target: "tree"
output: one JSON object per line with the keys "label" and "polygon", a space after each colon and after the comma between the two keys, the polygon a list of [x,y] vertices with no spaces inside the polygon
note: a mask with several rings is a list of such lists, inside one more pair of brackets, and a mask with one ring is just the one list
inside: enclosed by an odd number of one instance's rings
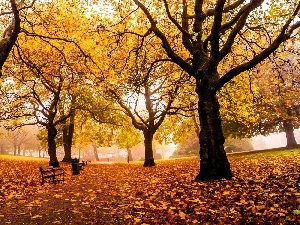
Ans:
{"label": "tree", "polygon": [[173,152],[173,156],[181,156],[196,155],[199,151],[199,140],[197,136],[198,135],[189,135],[185,141],[183,142],[178,143],[178,144],[174,153]]}
{"label": "tree", "polygon": [[120,126],[123,119],[121,110],[116,103],[112,101],[111,97],[106,96],[105,89],[102,85],[98,83],[94,83],[90,80],[91,85],[87,87],[81,91],[79,101],[79,105],[75,122],[75,144],[83,146],[87,145],[92,144],[94,155],[97,161],[99,161],[98,152],[98,146],[110,146],[114,143],[116,139],[113,134]]}
{"label": "tree", "polygon": [[[81,21],[81,29],[77,29],[79,24],[74,17],[79,14],[79,7],[72,7],[72,11],[65,12],[61,7],[66,7],[65,4],[58,5],[48,2],[36,6],[36,9],[45,9],[38,12],[38,18],[35,17],[35,11],[26,15],[27,22],[24,26],[22,36],[20,34],[16,48],[13,52],[11,60],[12,64],[7,66],[6,74],[8,80],[11,79],[12,87],[6,83],[3,87],[3,91],[2,102],[8,104],[4,111],[4,119],[11,119],[21,117],[26,117],[27,121],[16,126],[21,126],[27,124],[39,124],[46,127],[47,133],[48,152],[50,157],[49,165],[54,166],[60,166],[56,156],[56,145],[57,125],[63,122],[72,116],[77,105],[72,102],[73,97],[83,89],[86,81],[79,75],[83,74],[90,75],[93,68],[97,68],[91,58],[85,54],[82,48],[73,40],[67,37],[70,35],[82,40],[82,44],[85,48],[90,45],[84,42],[85,38],[78,32],[88,28],[88,24],[85,25],[84,16]],[[49,26],[45,26],[43,21],[48,21]],[[46,10],[51,8],[51,12]],[[40,33],[35,33],[37,29]],[[60,107],[65,110],[59,110]],[[52,12],[56,9],[56,13]],[[55,18],[51,17],[55,14]],[[31,20],[35,20],[32,24]],[[89,64],[91,61],[93,65]]]}
{"label": "tree", "polygon": [[223,132],[225,139],[248,138],[261,134],[258,129],[259,118],[259,114],[255,107],[255,105],[258,100],[258,95],[259,93],[258,88],[255,84],[250,72],[244,73],[228,82],[219,92],[219,100],[221,108],[220,108],[222,123]]}
{"label": "tree", "polygon": [[3,128],[1,128],[0,137],[0,154],[4,154],[7,153],[9,142],[9,141],[6,137],[6,135],[7,131]]}
{"label": "tree", "polygon": [[[103,53],[107,55],[106,62],[109,66],[104,67],[107,73],[106,78],[108,92],[108,96],[113,96],[125,113],[131,120],[134,127],[143,132],[144,139],[145,155],[144,166],[154,166],[153,141],[155,133],[167,116],[188,108],[188,101],[182,101],[182,95],[180,93],[184,90],[187,77],[177,65],[169,63],[169,59],[163,57],[164,53],[160,48],[160,43],[156,41],[153,35],[148,35],[146,27],[141,27],[140,31],[145,33],[141,35],[137,34],[137,30],[135,28],[136,22],[130,18],[130,13],[131,7],[124,7],[116,9],[122,10],[122,14],[127,15],[129,19],[116,22],[119,18],[118,13],[111,13],[109,18],[103,19],[103,15],[92,16],[97,19],[97,31],[100,35],[97,39],[99,43],[104,42],[102,38],[106,35],[104,40],[107,44],[107,50]],[[144,23],[147,21],[142,16],[136,15],[139,19],[139,23]],[[111,5],[115,4],[112,1]]]}
{"label": "tree", "polygon": [[28,133],[25,129],[24,129],[18,128],[20,129],[12,130],[14,131],[7,130],[7,134],[6,137],[11,143],[13,145],[14,155],[21,155],[21,145],[28,140],[29,140]]}
{"label": "tree", "polygon": [[[132,85],[124,86],[123,88],[128,89],[124,92],[131,96],[122,96],[113,89],[109,90],[116,99],[119,104],[124,110],[125,115],[129,116],[135,128],[143,132],[145,151],[145,156],[144,167],[150,167],[155,165],[153,154],[153,140],[156,132],[168,114],[174,114],[185,108],[184,102],[180,102],[180,105],[175,103],[177,102],[175,96],[179,95],[180,89],[183,89],[182,83],[184,82],[184,75],[175,69],[173,72],[181,74],[172,79],[171,77],[167,78],[172,72],[171,71],[165,72],[159,65],[156,69],[150,68],[144,76],[137,78],[140,74],[135,74],[135,79],[139,79],[135,87],[135,83],[127,82]],[[148,76],[152,73],[151,69],[156,75]],[[141,70],[136,73],[142,72]],[[119,87],[119,90],[123,89]]]}
{"label": "tree", "polygon": [[126,148],[128,156],[128,164],[129,162],[129,161],[133,161],[132,152],[131,153],[131,148],[135,146],[141,142],[141,136],[140,132],[137,131],[130,122],[129,120],[127,123],[123,124],[123,125],[118,131],[117,137],[116,140],[117,143],[119,148]]}
{"label": "tree", "polygon": [[[98,152],[98,147],[104,147],[111,146],[115,139],[115,135],[114,132],[115,126],[114,124],[106,123],[102,123],[96,122],[93,118],[89,117],[86,117],[83,122],[76,124],[79,125],[80,123],[80,129],[76,129],[76,130],[81,132],[75,132],[75,142],[77,145],[86,146],[90,144],[92,145],[93,149],[93,151],[96,161],[99,161]],[[81,116],[85,115],[86,114],[82,114]]]}
{"label": "tree", "polygon": [[[67,120],[63,121],[62,122],[62,138],[65,155],[62,161],[65,162],[71,162],[72,160],[71,154],[72,144],[75,126],[75,116],[76,111],[74,106],[76,103],[76,97],[72,96],[71,99],[71,109],[70,116]],[[63,115],[66,113],[62,113]]]}
{"label": "tree", "polygon": [[[9,55],[9,54],[17,40],[19,34],[21,30],[21,23],[20,12],[23,10],[33,7],[34,4],[36,0],[32,0],[31,4],[30,5],[26,5],[26,1],[22,0],[17,3],[17,1],[15,0],[10,0],[10,6],[11,10],[10,11],[6,11],[0,12],[0,17],[9,16],[3,20],[10,24],[4,29],[2,36],[2,38],[0,41],[0,78],[2,75],[2,68]],[[0,3],[3,8],[7,8],[4,2]],[[10,20],[10,22],[7,21]]]}
{"label": "tree", "polygon": [[254,106],[259,113],[258,129],[262,135],[266,135],[272,132],[286,132],[287,148],[294,148],[299,146],[295,138],[294,132],[294,128],[300,128],[299,117],[300,113],[299,96],[300,86],[298,62],[299,60],[298,50],[299,44],[297,40],[291,40],[282,46],[270,57],[253,70],[253,75],[255,82],[259,89],[259,93],[257,95],[258,100]]}
{"label": "tree", "polygon": [[[47,133],[48,153],[50,157],[49,165],[54,166],[59,166],[59,164],[56,155],[56,143],[55,139],[58,132],[56,126],[66,119],[70,117],[72,109],[65,115],[60,115],[58,112],[58,105],[63,95],[64,86],[67,82],[69,84],[73,82],[62,75],[58,77],[58,70],[54,79],[50,79],[50,74],[38,73],[33,74],[35,78],[33,83],[31,78],[32,74],[28,73],[29,77],[23,76],[30,71],[24,71],[20,79],[15,81],[22,83],[20,84],[26,86],[21,93],[17,93],[13,98],[17,100],[10,104],[12,108],[6,112],[7,116],[6,119],[18,117],[25,117],[28,119],[21,124],[17,124],[14,126],[19,127],[25,125],[39,124],[43,126],[47,129]],[[29,69],[33,68],[28,65]],[[25,107],[21,107],[26,103]],[[24,61],[25,64],[29,62]],[[18,73],[17,75],[16,79],[18,79]]]}
{"label": "tree", "polygon": [[[296,29],[300,26],[300,22],[296,21],[300,6],[300,2],[294,0],[288,4],[284,2],[270,2],[270,11],[264,10],[262,6],[263,0],[253,0],[249,2],[242,0],[237,0],[233,2],[224,0],[208,1],[201,0],[176,2],[168,2],[167,0],[142,3],[138,0],[133,0],[136,5],[143,11],[149,22],[149,33],[153,33],[161,41],[161,45],[169,59],[180,67],[196,80],[196,92],[199,98],[198,103],[198,108],[201,130],[199,135],[200,145],[200,171],[195,180],[209,181],[224,178],[229,178],[233,176],[224,148],[224,137],[221,124],[220,107],[218,100],[218,93],[224,85],[243,72],[252,68],[265,59],[283,43],[291,37]],[[224,61],[231,57],[235,58],[234,64],[223,67]],[[170,37],[175,28],[181,35]],[[258,46],[256,41],[259,36],[263,44]],[[282,17],[276,17],[279,8],[282,13]],[[181,23],[177,20],[180,11]],[[243,54],[237,51],[243,49]],[[274,33],[271,31],[279,31]]]}
{"label": "tree", "polygon": [[[20,32],[20,25],[21,21],[18,8],[15,0],[10,0],[10,3],[12,12],[9,13],[13,14],[13,17],[10,23],[4,31],[2,37],[0,41],[0,78],[2,75],[2,67],[8,57],[10,52],[14,45]],[[1,16],[5,15],[7,13],[2,12],[0,15]]]}

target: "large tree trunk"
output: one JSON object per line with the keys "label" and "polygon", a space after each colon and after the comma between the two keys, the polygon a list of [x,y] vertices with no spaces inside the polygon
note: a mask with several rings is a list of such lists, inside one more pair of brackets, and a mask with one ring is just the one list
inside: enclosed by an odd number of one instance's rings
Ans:
{"label": "large tree trunk", "polygon": [[70,117],[70,122],[68,125],[66,124],[63,125],[63,138],[64,150],[65,154],[63,160],[61,161],[66,162],[70,162],[72,161],[71,154],[72,143],[74,131],[74,127],[75,113],[72,113]]}
{"label": "large tree trunk", "polygon": [[94,152],[93,150],[95,158],[96,159],[94,160],[99,161],[99,158],[96,144],[92,144]]}
{"label": "large tree trunk", "polygon": [[151,128],[151,125],[149,130],[149,128],[144,131],[143,132],[144,136],[145,154],[144,167],[148,167],[155,166],[155,164],[153,154],[153,148],[152,146],[154,133]]}
{"label": "large tree trunk", "polygon": [[55,139],[57,134],[57,129],[52,125],[51,125],[47,127],[48,135],[48,153],[50,157],[49,166],[58,167],[59,167],[59,163],[56,154],[56,143]]}
{"label": "large tree trunk", "polygon": [[17,8],[16,2],[15,0],[11,0],[11,5],[14,16],[11,23],[5,30],[0,41],[0,77],[2,76],[2,72],[1,72],[3,65],[8,57],[10,52],[14,45],[18,37],[18,35],[20,32],[20,21],[19,12]]}
{"label": "large tree trunk", "polygon": [[201,129],[199,136],[200,144],[200,173],[196,176],[196,180],[206,181],[210,181],[225,178],[227,179],[232,178],[232,174],[228,160],[224,149],[224,145],[225,139],[223,135],[221,120],[220,115],[220,106],[216,95],[214,91],[211,91],[209,87],[202,85],[201,87],[197,87],[199,99],[198,104],[198,109],[200,121],[200,125]]}
{"label": "large tree trunk", "polygon": [[299,146],[297,143],[296,138],[295,140],[293,125],[291,121],[287,121],[287,120],[283,122],[283,126],[286,134],[287,143],[286,147],[289,148],[295,148]]}

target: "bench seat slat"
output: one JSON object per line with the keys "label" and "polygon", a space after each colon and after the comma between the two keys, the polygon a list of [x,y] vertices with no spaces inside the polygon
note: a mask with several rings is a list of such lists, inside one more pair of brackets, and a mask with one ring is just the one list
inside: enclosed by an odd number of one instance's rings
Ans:
{"label": "bench seat slat", "polygon": [[46,180],[46,179],[52,181],[52,183],[55,183],[60,181],[64,181],[64,169],[59,167],[54,167],[48,166],[50,167],[40,167],[40,170],[42,178],[42,183],[43,185]]}

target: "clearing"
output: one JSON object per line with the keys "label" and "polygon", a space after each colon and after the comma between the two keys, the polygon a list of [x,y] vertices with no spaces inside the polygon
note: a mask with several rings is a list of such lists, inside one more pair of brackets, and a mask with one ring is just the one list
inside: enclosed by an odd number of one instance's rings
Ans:
{"label": "clearing", "polygon": [[120,224],[224,224],[300,224],[300,150],[296,149],[292,152],[286,150],[252,154],[238,154],[228,156],[235,177],[231,180],[224,180],[207,183],[192,181],[199,171],[199,157],[157,161],[157,166],[150,168],[143,168],[142,163],[88,164],[79,175],[72,175],[71,164],[60,163],[65,170],[65,179],[64,183],[41,185],[41,178],[39,167],[47,164],[47,160],[8,156],[0,156],[0,224],[50,224],[111,224],[115,225]]}

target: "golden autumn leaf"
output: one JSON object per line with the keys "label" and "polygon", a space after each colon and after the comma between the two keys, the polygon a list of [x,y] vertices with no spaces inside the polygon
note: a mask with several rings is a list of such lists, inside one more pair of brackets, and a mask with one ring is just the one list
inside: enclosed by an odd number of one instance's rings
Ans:
{"label": "golden autumn leaf", "polygon": [[186,214],[184,212],[180,211],[179,210],[179,215],[181,219],[185,219],[186,218]]}
{"label": "golden autumn leaf", "polygon": [[31,219],[43,218],[42,217],[41,215],[34,215],[36,216],[31,216]]}
{"label": "golden autumn leaf", "polygon": [[[18,193],[16,189],[23,189],[21,197],[12,198],[0,207],[0,221],[16,224],[27,219],[50,221],[54,224],[66,224],[71,221],[78,224],[83,221],[103,224],[107,221],[112,224],[116,219],[126,224],[142,224],[162,223],[171,225],[184,223],[191,224],[204,224],[213,220],[228,221],[228,224],[233,224],[235,220],[243,224],[242,217],[248,215],[251,221],[256,224],[261,223],[267,218],[273,223],[288,221],[295,225],[298,215],[295,206],[299,202],[298,177],[294,175],[300,160],[300,154],[297,150],[293,152],[287,151],[276,151],[275,154],[267,153],[235,155],[228,157],[234,169],[236,175],[235,179],[218,181],[210,183],[192,182],[195,170],[191,169],[200,165],[197,157],[172,160],[162,160],[158,162],[155,168],[143,168],[140,162],[127,164],[89,164],[74,180],[70,164],[62,164],[67,174],[64,182],[57,184],[40,185],[40,175],[36,170],[41,162],[45,163],[45,160],[37,161],[32,161],[28,164],[24,161],[18,161],[17,166],[21,168],[22,179],[26,180],[29,175],[37,184],[26,188],[27,183],[18,181],[14,184],[14,174],[8,172],[14,170],[16,164],[0,155],[0,162],[4,169],[0,171],[1,179],[8,179],[2,185],[10,184],[6,189],[0,189],[0,193],[5,192],[7,197],[11,192]],[[273,172],[275,168],[280,170],[284,176],[274,176]],[[17,202],[23,199],[27,201],[22,205]],[[56,218],[51,217],[49,212],[53,212]],[[8,211],[14,216],[6,216]],[[88,189],[81,184],[87,183]],[[149,181],[155,180],[155,185]],[[97,192],[87,190],[102,190]],[[169,197],[174,193],[173,199]]]}

